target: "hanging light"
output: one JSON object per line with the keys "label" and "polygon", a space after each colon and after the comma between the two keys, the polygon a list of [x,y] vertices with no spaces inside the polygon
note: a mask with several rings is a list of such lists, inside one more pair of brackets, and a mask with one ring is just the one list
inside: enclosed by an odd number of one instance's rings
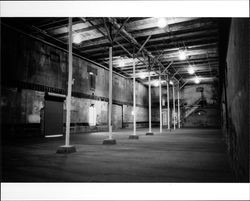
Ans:
{"label": "hanging light", "polygon": [[154,85],[156,87],[160,86],[159,85],[159,81],[157,80],[155,80]]}
{"label": "hanging light", "polygon": [[81,34],[75,34],[73,37],[73,43],[78,44],[80,44],[82,42],[82,38]]}
{"label": "hanging light", "polygon": [[144,75],[140,75],[141,80],[142,79],[145,79],[147,77]]}
{"label": "hanging light", "polygon": [[169,84],[170,82],[170,85],[173,85],[174,84],[172,80],[170,80]]}
{"label": "hanging light", "polygon": [[157,24],[159,28],[163,28],[167,26],[167,22],[165,18],[158,18],[158,20]]}
{"label": "hanging light", "polygon": [[199,84],[200,83],[200,79],[197,77],[196,76],[194,80],[195,84]]}
{"label": "hanging light", "polygon": [[125,65],[125,63],[123,59],[122,58],[119,62],[119,67],[124,67]]}
{"label": "hanging light", "polygon": [[185,60],[187,56],[186,54],[186,50],[179,50],[179,59],[181,60]]}
{"label": "hanging light", "polygon": [[145,73],[142,73],[138,76],[142,79],[145,79],[146,78],[146,74]]}
{"label": "hanging light", "polygon": [[193,68],[193,66],[189,65],[188,72],[190,75],[193,75],[195,72]]}

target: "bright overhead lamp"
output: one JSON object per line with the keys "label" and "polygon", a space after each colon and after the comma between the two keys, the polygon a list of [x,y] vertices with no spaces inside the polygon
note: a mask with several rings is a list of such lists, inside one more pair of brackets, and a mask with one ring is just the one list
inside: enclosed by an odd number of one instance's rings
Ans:
{"label": "bright overhead lamp", "polygon": [[194,80],[195,84],[199,84],[200,83],[200,79],[197,77],[196,76]]}
{"label": "bright overhead lamp", "polygon": [[172,85],[174,84],[173,81],[170,80],[169,84],[170,82],[170,85]]}
{"label": "bright overhead lamp", "polygon": [[77,34],[73,36],[73,43],[78,44],[80,44],[82,42],[82,38],[81,34]]}
{"label": "bright overhead lamp", "polygon": [[143,73],[139,75],[140,79],[145,79],[146,78],[146,74],[144,73]]}
{"label": "bright overhead lamp", "polygon": [[125,65],[125,63],[123,59],[122,58],[119,62],[119,67],[124,67]]}
{"label": "bright overhead lamp", "polygon": [[163,28],[167,26],[167,22],[165,18],[158,18],[158,20],[157,24],[159,28]]}
{"label": "bright overhead lamp", "polygon": [[192,75],[195,73],[193,66],[190,65],[188,68],[188,72],[191,76]]}
{"label": "bright overhead lamp", "polygon": [[158,87],[160,83],[159,84],[159,80],[155,80],[154,85],[156,87]]}
{"label": "bright overhead lamp", "polygon": [[185,60],[187,58],[186,51],[187,50],[179,50],[179,59],[181,60]]}

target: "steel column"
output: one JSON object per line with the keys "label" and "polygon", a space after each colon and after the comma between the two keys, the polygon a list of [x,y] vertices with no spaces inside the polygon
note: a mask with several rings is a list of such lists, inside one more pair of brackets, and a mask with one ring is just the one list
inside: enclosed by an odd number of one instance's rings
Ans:
{"label": "steel column", "polygon": [[60,146],[57,150],[56,153],[61,154],[67,154],[71,153],[76,152],[76,150],[75,146],[71,145],[70,144],[70,123],[71,105],[72,82],[72,63],[73,59],[72,52],[72,18],[69,18],[69,22],[68,26],[69,30],[68,31],[69,35],[68,44],[68,85],[67,89],[66,106],[66,128],[65,141],[65,145]]}
{"label": "steel column", "polygon": [[180,94],[179,83],[178,85],[178,92],[177,96],[178,100],[178,128],[180,128]]}
{"label": "steel column", "polygon": [[109,139],[112,139],[112,70],[113,72],[112,63],[112,47],[113,46],[109,47],[109,117],[108,121],[109,129]]}
{"label": "steel column", "polygon": [[133,135],[136,135],[136,87],[135,72],[135,58],[133,58],[133,109],[134,115],[133,120],[134,130]]}
{"label": "steel column", "polygon": [[70,124],[71,106],[71,101],[72,83],[72,18],[69,18],[69,44],[68,61],[68,87],[67,91],[66,106],[66,128],[65,145],[68,146],[69,146],[70,142]]}
{"label": "steel column", "polygon": [[170,101],[169,103],[170,100],[169,95],[170,97],[169,88],[169,83],[168,74],[167,77],[167,106],[168,110],[167,113],[168,111],[167,117],[168,115],[167,119],[168,117],[168,128],[170,131]]}
{"label": "steel column", "polygon": [[150,69],[149,71],[148,79],[149,85],[148,84],[149,90],[148,98],[149,96],[149,133],[151,133],[152,132],[151,127],[151,78]]}
{"label": "steel column", "polygon": [[172,87],[173,89],[173,125],[174,123],[173,127],[174,125],[174,131],[176,129],[175,122],[175,96],[174,85],[174,83]]}
{"label": "steel column", "polygon": [[159,80],[159,106],[160,120],[160,133],[162,133],[162,92],[161,79],[161,75],[160,73]]}

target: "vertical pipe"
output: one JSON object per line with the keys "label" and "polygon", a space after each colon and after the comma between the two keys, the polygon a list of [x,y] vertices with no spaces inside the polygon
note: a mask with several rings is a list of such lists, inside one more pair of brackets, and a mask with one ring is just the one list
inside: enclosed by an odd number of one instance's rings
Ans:
{"label": "vertical pipe", "polygon": [[160,120],[160,133],[162,133],[162,93],[161,78],[161,73],[159,76],[159,106]]}
{"label": "vertical pipe", "polygon": [[178,85],[178,92],[177,97],[178,95],[177,99],[178,97],[178,128],[180,128],[180,92],[179,83]]}
{"label": "vertical pipe", "polygon": [[175,96],[174,85],[174,83],[172,87],[173,89],[173,117],[174,131],[176,129],[175,122]]}
{"label": "vertical pipe", "polygon": [[66,128],[65,145],[68,146],[69,146],[70,142],[70,124],[71,106],[71,101],[72,83],[72,19],[70,16],[69,21],[69,37],[68,41],[69,45],[68,60],[68,87],[67,91],[66,108]]}
{"label": "vertical pipe", "polygon": [[149,87],[148,85],[149,89],[149,95],[148,93],[149,101],[149,133],[153,132],[151,130],[151,80],[150,69],[149,71],[148,77]]}
{"label": "vertical pipe", "polygon": [[170,131],[170,101],[169,94],[170,96],[169,89],[169,85],[168,74],[167,77],[167,105],[168,111],[167,109],[168,115],[167,113],[168,118],[167,116],[168,124],[168,128]]}
{"label": "vertical pipe", "polygon": [[133,120],[134,130],[133,135],[136,135],[136,89],[135,74],[135,58],[133,58],[133,109],[134,115]]}
{"label": "vertical pipe", "polygon": [[110,122],[108,122],[109,128],[109,139],[112,139],[112,69],[113,71],[112,66],[112,47],[113,46],[109,47],[109,117],[108,121]]}

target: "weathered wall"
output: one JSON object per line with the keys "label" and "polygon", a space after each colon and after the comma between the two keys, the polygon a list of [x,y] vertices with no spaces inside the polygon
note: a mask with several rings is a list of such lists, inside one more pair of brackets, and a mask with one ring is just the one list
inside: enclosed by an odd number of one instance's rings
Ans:
{"label": "weathered wall", "polygon": [[214,85],[216,84],[211,83],[213,84],[204,84],[188,85],[184,87],[182,91],[181,96],[183,99],[183,103],[185,106],[189,106],[196,102],[200,97],[201,99],[201,92],[197,92],[197,88],[200,87],[204,88],[203,89],[203,92],[204,98],[208,105],[214,105],[218,104],[218,97],[217,86]]}
{"label": "weathered wall", "polygon": [[[51,92],[59,94],[66,94],[67,88],[67,53],[62,50],[49,45],[3,26],[1,32],[2,49],[1,54],[2,58],[1,69],[2,105],[1,103],[2,115],[2,123],[4,128],[22,129],[26,131],[26,127],[32,127],[31,124],[36,128],[40,128],[40,111],[44,104],[44,96],[46,92]],[[93,130],[107,130],[108,94],[109,79],[107,70],[85,60],[77,56],[73,56],[73,73],[74,83],[72,89],[72,101],[71,130],[77,132]],[[114,117],[119,117],[122,122],[116,120],[117,125],[121,123],[125,125],[129,124],[131,120],[131,111],[124,109],[124,107],[131,106],[133,101],[132,84],[132,79],[127,79],[115,74],[113,76],[113,103]],[[148,122],[147,99],[148,89],[140,83],[136,83],[137,95],[137,109],[140,111],[138,121],[144,122]],[[88,127],[88,115],[90,104],[94,104],[97,112],[97,127]],[[90,88],[88,68],[97,69],[95,90]],[[122,109],[116,109],[119,105]],[[114,125],[115,129],[118,126]]]}
{"label": "weathered wall", "polygon": [[[224,131],[229,153],[232,163],[233,168],[237,177],[239,181],[249,181],[249,19],[232,19],[230,31],[228,47],[227,58],[226,80],[227,108],[228,118],[228,119],[224,121],[228,123],[227,127],[228,128],[224,127]],[[227,118],[224,111],[224,119]]]}
{"label": "weathered wall", "polygon": [[202,107],[198,109],[194,112],[187,118],[184,120],[183,125],[184,127],[203,128],[219,128],[220,126],[220,112],[217,108],[211,107],[207,106],[209,107]]}
{"label": "weathered wall", "polygon": [[[217,128],[220,127],[220,114],[218,104],[218,96],[217,87],[214,82],[210,84],[206,84],[192,85],[188,85],[184,87],[180,92],[180,100],[181,122],[182,127],[213,127]],[[152,119],[153,122],[159,122],[159,87],[152,87],[152,100],[153,102]],[[198,90],[196,89],[202,87],[203,89],[203,98],[205,105],[200,103],[199,107],[193,107],[201,98],[201,92],[196,91]],[[163,108],[167,108],[167,90],[165,86],[162,89],[162,98],[165,102],[165,107],[163,104]],[[171,86],[170,89],[170,105],[172,120],[173,118],[173,109],[172,111],[173,103],[173,91]],[[177,112],[177,106],[178,102],[177,99],[177,90],[175,87],[175,100],[176,114]],[[191,109],[193,111],[186,118],[185,116]]]}
{"label": "weathered wall", "polygon": [[[183,107],[182,110],[183,114],[182,119],[182,125],[185,127],[212,128],[219,128],[220,126],[220,119],[221,119],[218,101],[218,89],[216,83],[207,84],[186,85],[183,89],[181,94]],[[203,88],[203,96],[202,93],[196,90],[199,88]],[[198,106],[195,105],[198,104]]]}

